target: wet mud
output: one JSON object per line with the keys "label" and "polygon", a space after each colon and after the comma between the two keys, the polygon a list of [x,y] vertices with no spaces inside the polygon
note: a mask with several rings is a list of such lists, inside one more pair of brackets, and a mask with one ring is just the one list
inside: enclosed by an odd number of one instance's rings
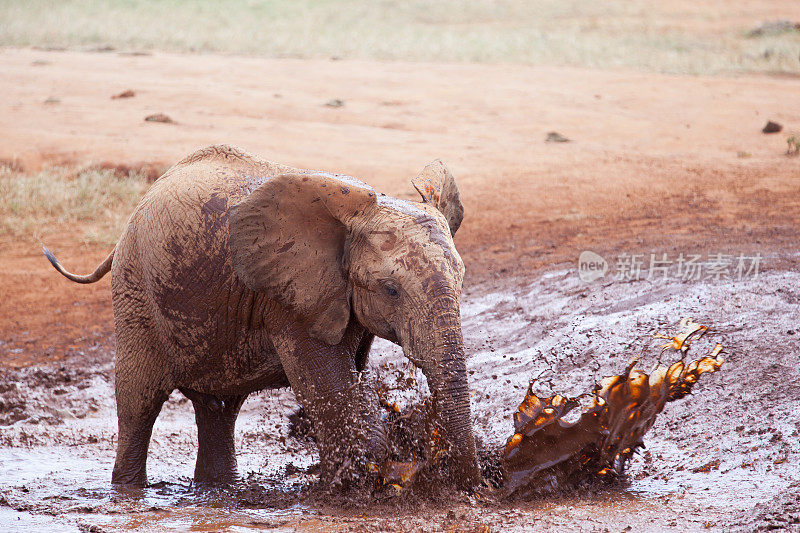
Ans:
{"label": "wet mud", "polygon": [[[117,436],[113,392],[113,343],[101,342],[58,363],[1,372],[0,381],[0,523],[12,531],[58,530],[65,531],[329,531],[530,531],[624,531],[800,529],[800,472],[795,466],[800,458],[800,372],[799,365],[800,274],[773,270],[742,281],[682,283],[678,281],[582,283],[573,270],[544,273],[523,287],[489,293],[476,288],[465,294],[462,311],[476,434],[484,450],[502,450],[516,430],[511,416],[535,378],[532,390],[539,398],[581,396],[604,378],[625,371],[633,356],[641,356],[637,366],[647,371],[675,360],[640,350],[652,344],[653,331],[675,332],[682,317],[691,317],[712,329],[692,349],[697,358],[712,351],[717,340],[725,346],[723,369],[703,376],[688,397],[667,405],[643,439],[645,447],[630,457],[625,474],[608,483],[580,483],[506,502],[490,492],[467,494],[444,490],[435,498],[389,487],[370,499],[327,497],[316,488],[316,444],[290,420],[299,407],[290,389],[253,394],[245,403],[236,428],[240,483],[225,489],[193,486],[191,480],[196,450],[196,431],[190,402],[175,392],[155,424],[148,462],[149,487],[137,490],[114,490],[109,483]],[[403,411],[421,403],[429,392],[420,372],[414,378],[398,347],[377,341],[370,356],[370,373],[385,385],[384,402]]]}

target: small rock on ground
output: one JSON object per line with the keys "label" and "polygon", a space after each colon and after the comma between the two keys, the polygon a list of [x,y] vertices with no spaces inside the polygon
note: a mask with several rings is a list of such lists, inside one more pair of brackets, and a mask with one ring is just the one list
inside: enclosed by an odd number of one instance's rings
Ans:
{"label": "small rock on ground", "polygon": [[151,115],[147,116],[144,120],[150,122],[156,122],[173,124],[175,123],[168,115],[161,113]]}
{"label": "small rock on ground", "polygon": [[552,132],[548,132],[545,142],[560,142],[558,143],[570,142],[570,139],[555,131],[550,131]]}

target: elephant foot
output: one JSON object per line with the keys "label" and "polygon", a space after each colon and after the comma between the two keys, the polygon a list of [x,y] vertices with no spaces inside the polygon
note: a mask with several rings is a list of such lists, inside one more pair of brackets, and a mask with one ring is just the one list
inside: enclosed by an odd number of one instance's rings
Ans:
{"label": "elephant foot", "polygon": [[145,487],[147,484],[147,479],[146,474],[143,468],[127,468],[115,466],[112,473],[112,484],[117,486],[132,487]]}
{"label": "elephant foot", "polygon": [[220,471],[212,469],[202,470],[198,471],[197,467],[194,476],[194,482],[195,486],[204,487],[209,486],[228,485],[236,483],[239,478],[235,465],[233,470]]}
{"label": "elephant foot", "polygon": [[225,445],[211,445],[204,446],[199,449],[194,475],[195,484],[204,485],[228,484],[235,483],[238,479],[237,463],[233,450]]}

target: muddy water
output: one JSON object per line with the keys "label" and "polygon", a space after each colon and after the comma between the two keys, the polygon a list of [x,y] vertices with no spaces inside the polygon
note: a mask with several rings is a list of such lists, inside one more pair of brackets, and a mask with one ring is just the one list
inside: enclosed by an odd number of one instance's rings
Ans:
{"label": "muddy water", "polygon": [[[584,284],[571,272],[552,272],[534,280],[524,291],[465,295],[463,314],[476,432],[486,448],[500,448],[513,431],[510,413],[520,402],[532,377],[537,377],[537,393],[577,395],[590,389],[600,377],[620,372],[656,330],[673,331],[680,317],[689,316],[714,328],[713,341],[722,340],[728,352],[722,372],[704,378],[689,398],[668,405],[645,440],[648,448],[630,463],[628,483],[605,488],[589,487],[523,502],[500,503],[459,495],[445,502],[404,502],[404,496],[362,507],[335,508],[306,496],[316,476],[304,471],[317,460],[313,443],[289,435],[287,416],[297,407],[290,390],[256,394],[245,403],[237,428],[241,485],[228,490],[204,490],[191,486],[196,437],[190,404],[176,393],[167,403],[155,427],[148,466],[152,487],[139,491],[117,492],[109,484],[115,445],[112,354],[90,351],[66,365],[4,373],[0,382],[0,522],[2,530],[129,531],[374,530],[444,530],[450,528],[500,530],[621,530],[629,526],[635,531],[750,530],[761,527],[799,528],[800,460],[800,371],[796,362],[800,347],[800,275],[784,272],[763,273],[758,279],[732,283],[628,283]],[[373,349],[372,372],[388,382],[407,382],[410,374],[397,347],[379,341]],[[407,406],[427,393],[421,373],[415,386],[391,392],[391,400]],[[644,369],[656,359],[643,360]]]}

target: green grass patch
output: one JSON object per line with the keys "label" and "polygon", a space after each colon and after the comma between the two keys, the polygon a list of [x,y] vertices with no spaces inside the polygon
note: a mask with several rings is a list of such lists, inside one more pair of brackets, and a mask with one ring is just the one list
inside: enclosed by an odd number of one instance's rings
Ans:
{"label": "green grass patch", "polygon": [[77,171],[59,167],[50,168],[34,173],[24,173],[7,166],[0,166],[0,234],[18,237],[31,237],[38,238],[57,231],[75,231],[77,240],[107,244],[116,242],[130,214],[148,187],[148,182],[143,176],[132,174],[119,177],[109,170],[85,170]]}
{"label": "green grass patch", "polygon": [[[662,72],[701,73],[754,71],[800,73],[800,32],[792,31],[753,37],[747,34],[760,20],[758,10],[752,12],[752,27],[741,27],[742,14],[734,4],[721,10],[719,5],[694,4],[665,7],[660,4],[613,0],[594,2],[586,0],[541,1],[505,0],[336,0],[59,0],[4,0],[0,5],[0,45],[135,50],[161,50],[183,52],[216,52],[278,57],[317,58],[321,57],[456,62],[501,62],[635,68]],[[787,1],[787,16],[795,11]]]}

